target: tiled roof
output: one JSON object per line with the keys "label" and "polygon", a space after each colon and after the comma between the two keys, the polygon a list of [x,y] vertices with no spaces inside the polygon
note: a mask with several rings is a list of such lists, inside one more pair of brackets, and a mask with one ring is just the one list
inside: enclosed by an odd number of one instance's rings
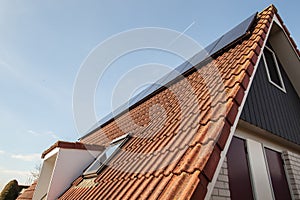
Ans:
{"label": "tiled roof", "polygon": [[86,144],[79,142],[70,142],[62,141],[58,141],[46,150],[43,152],[41,157],[43,158],[50,152],[54,149],[56,148],[73,149],[77,149],[92,150],[96,150],[103,151],[104,149],[104,147],[99,145],[93,144]]}
{"label": "tiled roof", "polygon": [[18,196],[17,200],[28,200],[33,198],[34,191],[37,184],[37,181],[34,182],[34,183],[21,194]]}
{"label": "tiled roof", "polygon": [[166,89],[159,92],[125,114],[88,136],[80,142],[101,145],[108,145],[110,140],[127,133],[132,133],[133,137],[123,146],[121,151],[111,160],[108,167],[101,171],[97,177],[93,179],[78,178],[68,190],[59,199],[184,199],[192,198],[203,199],[206,195],[208,183],[212,180],[216,168],[232,127],[237,119],[237,114],[252,75],[273,16],[276,11],[275,6],[270,6],[258,15],[251,33],[245,38],[228,48],[225,52],[213,56],[214,59],[207,61],[196,69],[170,85]]}

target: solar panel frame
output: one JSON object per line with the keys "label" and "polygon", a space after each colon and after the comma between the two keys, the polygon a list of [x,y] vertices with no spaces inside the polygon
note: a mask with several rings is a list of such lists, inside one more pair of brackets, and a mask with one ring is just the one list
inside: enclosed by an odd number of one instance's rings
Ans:
{"label": "solar panel frame", "polygon": [[195,65],[200,63],[218,52],[241,38],[246,35],[249,31],[255,20],[258,12],[256,12],[229,31],[220,37],[191,58],[180,65],[173,70],[169,73],[165,75],[156,82],[132,98],[127,102],[118,107],[117,109],[107,115],[99,121],[90,129],[87,134],[78,139],[82,139],[100,128],[112,120],[119,115],[128,110],[136,104],[142,101],[151,94],[163,87],[170,82],[179,76],[192,69]]}

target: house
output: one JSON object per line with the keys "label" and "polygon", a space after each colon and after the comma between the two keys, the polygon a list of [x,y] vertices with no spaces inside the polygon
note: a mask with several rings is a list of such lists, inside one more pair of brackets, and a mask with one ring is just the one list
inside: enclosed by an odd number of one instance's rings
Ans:
{"label": "house", "polygon": [[[44,161],[38,183],[30,188],[34,199],[213,199],[300,199],[300,78],[300,53],[278,13],[275,7],[271,5],[261,12],[254,14],[206,48],[207,56],[200,53],[193,58],[199,61],[197,65],[177,68],[181,75],[172,79],[162,87],[149,89],[148,95],[142,96],[126,110],[119,113],[115,118],[107,120],[75,143],[58,141],[41,155]],[[18,199],[26,199],[21,195]]]}

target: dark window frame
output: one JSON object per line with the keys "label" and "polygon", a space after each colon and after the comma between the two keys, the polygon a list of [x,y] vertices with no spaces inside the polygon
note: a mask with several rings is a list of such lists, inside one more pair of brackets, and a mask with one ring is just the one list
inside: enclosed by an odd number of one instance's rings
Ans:
{"label": "dark window frame", "polygon": [[[255,191],[253,185],[255,183],[253,183],[248,154],[246,139],[235,136],[233,136],[231,143],[226,156],[227,157],[228,173],[229,183],[229,187],[231,195],[231,199],[248,199],[250,200],[255,199]],[[242,170],[241,166],[243,166],[247,168],[245,169],[244,167],[244,173],[247,173],[242,176],[237,176],[237,171],[238,173],[242,172],[240,170],[236,170],[231,167],[237,167]],[[236,152],[241,153],[239,159],[237,161],[241,163],[239,163],[235,162],[236,157]],[[244,186],[246,185],[240,184],[238,183],[242,181],[244,183],[246,182],[247,187]],[[243,145],[241,148],[241,144],[237,143],[241,143],[242,141]],[[239,151],[235,151],[238,149],[243,151],[244,152]],[[237,179],[236,177],[241,177]],[[239,166],[234,166],[234,165],[238,165]],[[236,146],[231,146],[234,145]],[[243,180],[240,179],[242,178]]]}
{"label": "dark window frame", "polygon": [[[285,168],[285,164],[281,156],[282,156],[282,152],[278,151],[264,145],[263,146],[264,153],[266,165],[270,183],[270,187],[271,187],[274,199],[282,199],[286,200],[288,199],[292,199],[291,187],[290,184],[286,169]],[[273,172],[274,174],[274,169],[270,169],[270,166],[274,166],[275,165],[271,165],[270,161],[274,161],[274,159],[268,159],[270,158],[267,152],[269,152],[276,153],[279,158],[280,162],[280,166],[285,179],[283,184],[281,180],[279,187],[274,185],[277,182],[274,182],[274,178],[271,173]],[[277,195],[282,195],[282,191],[283,187],[288,187],[283,189],[287,190],[289,191],[285,192],[289,194],[289,197],[285,196],[283,198]],[[278,194],[278,190],[279,192],[281,194]],[[278,177],[278,172],[277,175]],[[287,185],[282,185],[285,184]],[[279,188],[280,186],[280,190]]]}

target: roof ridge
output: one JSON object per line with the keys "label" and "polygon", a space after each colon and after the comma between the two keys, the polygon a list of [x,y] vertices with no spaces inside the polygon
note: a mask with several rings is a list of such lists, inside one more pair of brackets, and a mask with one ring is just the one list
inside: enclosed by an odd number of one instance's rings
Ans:
{"label": "roof ridge", "polygon": [[299,57],[300,57],[300,51],[295,41],[291,35],[283,20],[280,15],[279,16],[278,10],[274,4],[270,4],[269,6],[262,11],[258,13],[259,16],[265,12],[267,12],[271,11],[273,15],[274,13],[278,19],[282,25],[282,26],[290,41],[291,41],[292,45],[295,49],[295,50]]}
{"label": "roof ridge", "polygon": [[260,12],[257,14],[260,15],[265,12],[268,11],[270,11],[275,14],[276,13],[278,13],[278,10],[274,4],[270,4],[270,5]]}

